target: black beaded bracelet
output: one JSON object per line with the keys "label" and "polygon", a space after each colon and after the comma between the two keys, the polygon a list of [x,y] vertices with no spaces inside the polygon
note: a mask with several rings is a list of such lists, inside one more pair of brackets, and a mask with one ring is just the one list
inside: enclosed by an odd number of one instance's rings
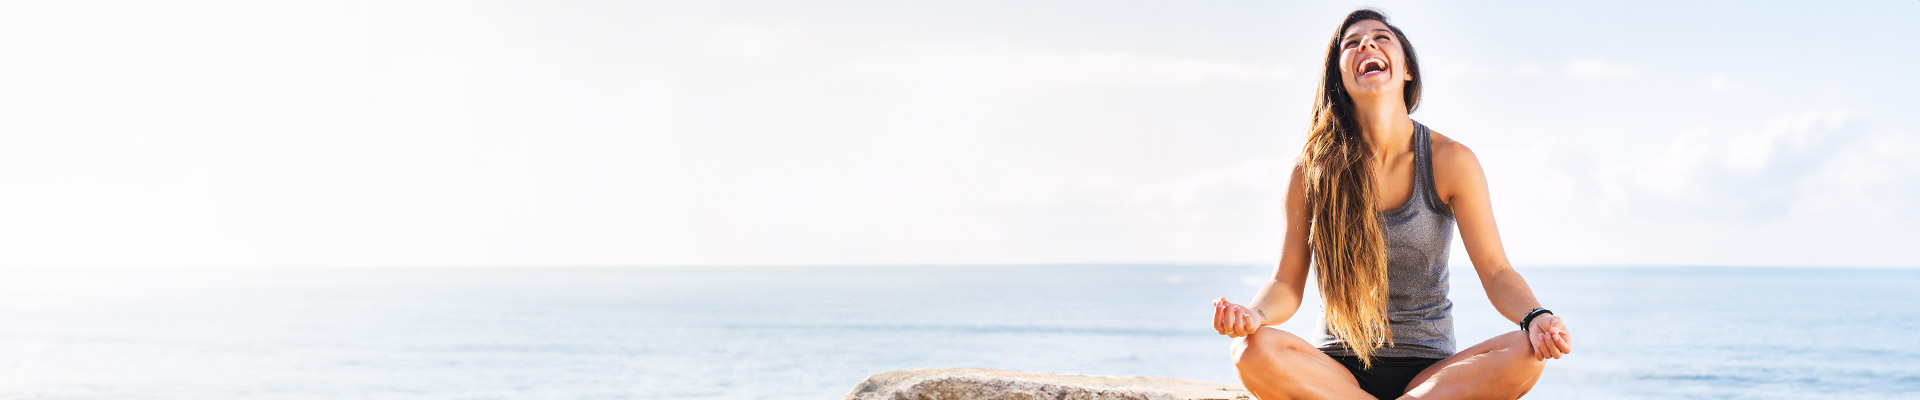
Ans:
{"label": "black beaded bracelet", "polygon": [[1529,331],[1531,321],[1541,314],[1552,314],[1551,311],[1544,308],[1534,308],[1526,315],[1520,323],[1523,331]]}

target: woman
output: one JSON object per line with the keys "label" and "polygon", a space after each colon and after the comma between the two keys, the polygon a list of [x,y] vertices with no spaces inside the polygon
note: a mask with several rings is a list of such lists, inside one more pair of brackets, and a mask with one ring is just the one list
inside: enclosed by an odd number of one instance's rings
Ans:
{"label": "woman", "polygon": [[[1403,33],[1378,12],[1363,9],[1347,15],[1329,44],[1306,145],[1290,176],[1285,202],[1286,220],[1283,249],[1276,273],[1246,306],[1215,300],[1215,330],[1234,339],[1230,350],[1244,385],[1259,399],[1316,398],[1517,398],[1529,390],[1541,374],[1546,360],[1571,352],[1571,336],[1562,318],[1541,308],[1524,279],[1509,265],[1498,237],[1484,175],[1474,154],[1465,146],[1408,118],[1418,103],[1422,82],[1414,50]],[[1448,285],[1448,249],[1455,223],[1493,306],[1520,328],[1455,353]],[[1268,326],[1282,323],[1298,311],[1309,264],[1315,268],[1326,314],[1313,344],[1293,334]]]}

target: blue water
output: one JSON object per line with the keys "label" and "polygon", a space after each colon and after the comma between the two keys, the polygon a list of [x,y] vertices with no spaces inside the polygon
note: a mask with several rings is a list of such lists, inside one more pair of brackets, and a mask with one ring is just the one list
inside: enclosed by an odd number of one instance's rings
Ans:
{"label": "blue water", "polygon": [[[1225,339],[1210,330],[1212,297],[1245,302],[1268,267],[1145,265],[1077,265],[1069,266],[878,266],[854,267],[71,270],[0,270],[0,398],[226,399],[411,398],[692,399],[838,399],[869,374],[904,368],[967,366],[1037,371],[1162,376],[1234,382]],[[1574,354],[1551,362],[1529,398],[1574,399],[1653,398],[1920,398],[1920,280],[1918,270],[1732,268],[1522,268],[1544,305],[1565,316],[1576,337]],[[1513,328],[1492,311],[1469,266],[1454,268],[1455,329],[1462,348]],[[1307,307],[1281,328],[1301,332],[1312,329],[1318,305],[1310,292]]]}

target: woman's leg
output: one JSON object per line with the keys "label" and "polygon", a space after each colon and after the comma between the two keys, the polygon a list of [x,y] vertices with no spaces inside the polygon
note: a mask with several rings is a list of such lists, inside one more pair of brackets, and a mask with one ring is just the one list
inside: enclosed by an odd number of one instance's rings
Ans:
{"label": "woman's leg", "polygon": [[1360,388],[1356,379],[1343,365],[1297,336],[1274,327],[1262,327],[1250,335],[1235,339],[1231,346],[1231,353],[1242,383],[1259,400],[1306,399],[1339,399],[1372,400],[1372,396]]}
{"label": "woman's leg", "polygon": [[1528,392],[1538,380],[1544,368],[1545,361],[1536,359],[1524,332],[1516,330],[1493,338],[1461,351],[1426,368],[1411,381],[1403,398],[1426,399],[1516,399]]}

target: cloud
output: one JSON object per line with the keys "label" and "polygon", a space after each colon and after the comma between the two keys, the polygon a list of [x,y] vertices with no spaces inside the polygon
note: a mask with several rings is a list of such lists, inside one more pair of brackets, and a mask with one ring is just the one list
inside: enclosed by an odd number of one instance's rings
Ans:
{"label": "cloud", "polygon": [[[1519,264],[1644,264],[1908,266],[1920,252],[1908,244],[1918,239],[1909,227],[1920,223],[1920,212],[1909,200],[1920,196],[1920,159],[1905,153],[1920,146],[1920,135],[1874,124],[1880,120],[1846,108],[1797,112],[1727,124],[1710,124],[1653,138],[1633,138],[1626,147],[1600,148],[1588,143],[1543,141],[1537,146],[1483,151],[1508,254]],[[1456,247],[1455,262],[1468,263],[1464,250]]]}
{"label": "cloud", "polygon": [[1913,209],[1910,199],[1920,197],[1920,181],[1912,178],[1920,173],[1920,158],[1911,157],[1911,149],[1920,148],[1920,135],[1909,134],[1875,135],[1861,140],[1857,145],[1846,148],[1819,170],[1798,182],[1795,187],[1802,196],[1791,211],[1794,216],[1814,221],[1833,222],[1853,221],[1859,225],[1886,224],[1896,231],[1910,231],[1911,224],[1920,222],[1920,212]]}
{"label": "cloud", "polygon": [[1709,90],[1715,92],[1731,92],[1738,89],[1730,80],[1723,76],[1717,75],[1713,75],[1705,79],[1702,85]]}
{"label": "cloud", "polygon": [[706,27],[699,42],[699,50],[709,56],[722,59],[751,60],[770,59],[788,54],[797,45],[795,35],[799,33],[791,30],[779,31],[760,26],[736,24],[723,24]]}
{"label": "cloud", "polygon": [[1635,200],[1635,212],[1666,218],[1709,220],[1764,220],[1782,218],[1804,194],[1797,189],[1799,182],[1819,172],[1837,159],[1841,152],[1868,138],[1846,110],[1827,110],[1781,116],[1768,121],[1759,129],[1734,131],[1698,130],[1683,132],[1675,137],[1658,156],[1640,166],[1629,178],[1635,192],[1626,197]]}
{"label": "cloud", "polygon": [[989,84],[1014,85],[1182,84],[1204,82],[1255,82],[1284,80],[1294,77],[1293,71],[1283,67],[1242,63],[1222,60],[1162,57],[1123,51],[1065,51],[1022,49],[988,49],[941,47],[926,47],[910,51],[852,60],[843,65],[847,71],[864,76],[967,85]]}
{"label": "cloud", "polygon": [[1515,73],[1522,77],[1531,78],[1540,76],[1545,70],[1537,65],[1527,64],[1516,68]]}
{"label": "cloud", "polygon": [[[1210,60],[1190,59],[1181,59],[1172,62],[1173,81],[1177,83],[1187,83],[1211,80],[1248,81],[1275,80],[1289,78],[1293,75],[1290,70],[1278,67],[1266,67]],[[1164,63],[1159,60],[1145,60],[1150,63]]]}
{"label": "cloud", "polygon": [[1185,176],[1162,185],[1150,186],[1154,191],[1171,196],[1171,206],[1176,209],[1191,209],[1209,192],[1223,189],[1238,188],[1284,191],[1284,185],[1292,165],[1278,158],[1251,158],[1233,166],[1209,170]]}
{"label": "cloud", "polygon": [[1566,69],[1567,75],[1574,78],[1585,79],[1596,79],[1618,77],[1633,77],[1639,75],[1639,70],[1611,64],[1604,60],[1595,58],[1579,59],[1571,61]]}

